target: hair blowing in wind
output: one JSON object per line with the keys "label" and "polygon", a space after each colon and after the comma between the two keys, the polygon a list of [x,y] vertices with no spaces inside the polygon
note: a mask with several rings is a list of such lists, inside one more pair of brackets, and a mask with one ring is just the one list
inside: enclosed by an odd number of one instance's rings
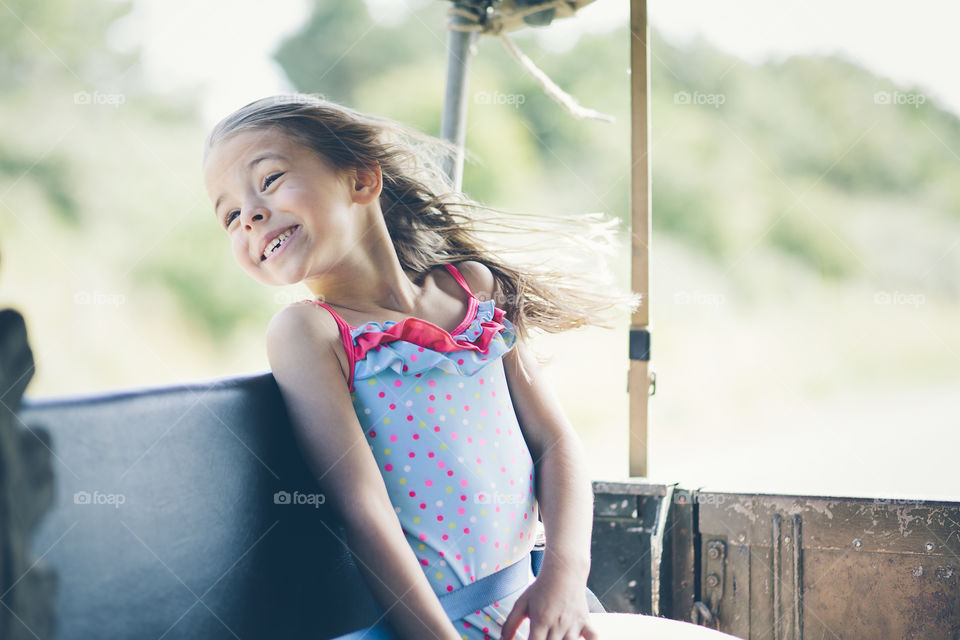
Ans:
{"label": "hair blowing in wind", "polygon": [[642,303],[641,294],[619,290],[603,256],[616,253],[618,220],[599,212],[567,216],[512,212],[484,205],[455,190],[441,170],[443,158],[456,152],[451,144],[390,119],[363,113],[312,94],[292,94],[267,97],[247,104],[220,121],[207,138],[204,153],[228,137],[244,131],[277,132],[310,149],[333,168],[343,170],[379,166],[382,174],[381,211],[401,265],[419,275],[414,280],[419,284],[431,268],[444,263],[471,260],[482,262],[490,269],[500,286],[495,305],[504,309],[522,338],[535,327],[552,334],[591,324],[611,329],[610,312],[632,313]]}

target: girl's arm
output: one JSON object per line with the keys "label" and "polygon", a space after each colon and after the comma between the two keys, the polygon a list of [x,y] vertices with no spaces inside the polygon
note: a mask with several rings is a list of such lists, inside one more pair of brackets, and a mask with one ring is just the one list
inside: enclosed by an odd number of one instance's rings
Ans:
{"label": "girl's arm", "polygon": [[405,537],[381,476],[353,407],[344,375],[333,347],[340,338],[339,328],[328,314],[318,312],[314,305],[292,305],[278,312],[267,327],[267,351],[270,365],[288,410],[296,438],[326,496],[343,517],[350,549],[365,580],[399,637],[411,640],[460,640],[460,635],[446,615]]}
{"label": "girl's arm", "polygon": [[547,541],[541,568],[535,581],[517,601],[502,628],[502,640],[510,640],[525,617],[530,618],[530,637],[538,637],[535,630],[543,628],[546,637],[583,637],[587,640],[596,640],[596,633],[589,623],[589,611],[586,600],[586,585],[589,572],[593,511],[593,491],[585,466],[582,445],[556,399],[538,371],[536,362],[520,339],[504,358],[504,367],[509,390],[521,429],[535,463],[535,486]]}
{"label": "girl's arm", "polygon": [[563,570],[585,583],[589,573],[593,510],[593,492],[584,462],[585,455],[579,438],[563,412],[558,401],[538,370],[536,362],[525,343],[518,339],[514,347],[504,358],[504,367],[512,402],[526,442],[535,463],[535,481],[536,493],[547,538],[542,570]]}
{"label": "girl's arm", "polygon": [[[547,540],[542,566],[536,580],[518,600],[503,626],[502,639],[510,640],[525,616],[530,618],[530,637],[538,637],[534,630],[542,626],[550,637],[580,637],[581,632],[587,640],[595,640],[596,634],[588,622],[589,613],[585,590],[589,572],[593,511],[593,490],[585,467],[583,450],[578,436],[539,371],[535,360],[524,342],[518,338],[513,348],[504,357],[503,363],[511,398],[523,435],[535,464],[535,486]],[[461,270],[474,292],[492,292],[496,301],[502,294],[491,272],[481,263],[469,261]]]}

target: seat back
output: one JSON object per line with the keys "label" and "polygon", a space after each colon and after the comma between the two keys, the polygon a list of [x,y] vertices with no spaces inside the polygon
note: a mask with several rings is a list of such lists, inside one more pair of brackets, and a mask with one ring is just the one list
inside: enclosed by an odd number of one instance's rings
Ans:
{"label": "seat back", "polygon": [[213,381],[71,398],[24,399],[18,415],[28,427],[42,427],[50,433],[55,482],[55,501],[36,528],[29,549],[57,574],[55,639],[66,640],[97,638],[201,638],[332,637],[376,621],[376,606],[344,541],[342,526],[330,502],[321,502],[319,486],[297,447],[277,384],[270,372]]}

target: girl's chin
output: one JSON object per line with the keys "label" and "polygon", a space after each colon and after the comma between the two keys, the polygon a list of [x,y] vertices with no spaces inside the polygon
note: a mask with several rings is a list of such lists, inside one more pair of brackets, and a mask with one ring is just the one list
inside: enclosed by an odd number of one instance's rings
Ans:
{"label": "girl's chin", "polygon": [[286,286],[299,282],[283,273],[272,272],[268,273],[252,265],[245,269],[254,280],[263,285],[272,287],[281,286]]}
{"label": "girl's chin", "polygon": [[261,274],[261,282],[270,286],[288,286],[295,285],[302,282],[303,278],[298,274],[293,274],[285,270],[281,273]]}

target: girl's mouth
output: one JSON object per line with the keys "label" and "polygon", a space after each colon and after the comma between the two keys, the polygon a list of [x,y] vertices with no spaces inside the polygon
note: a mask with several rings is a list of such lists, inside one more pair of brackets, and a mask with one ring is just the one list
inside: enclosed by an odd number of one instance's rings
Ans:
{"label": "girl's mouth", "polygon": [[265,252],[261,257],[261,262],[268,261],[284,251],[299,231],[301,225],[295,225],[280,235],[269,244]]}

